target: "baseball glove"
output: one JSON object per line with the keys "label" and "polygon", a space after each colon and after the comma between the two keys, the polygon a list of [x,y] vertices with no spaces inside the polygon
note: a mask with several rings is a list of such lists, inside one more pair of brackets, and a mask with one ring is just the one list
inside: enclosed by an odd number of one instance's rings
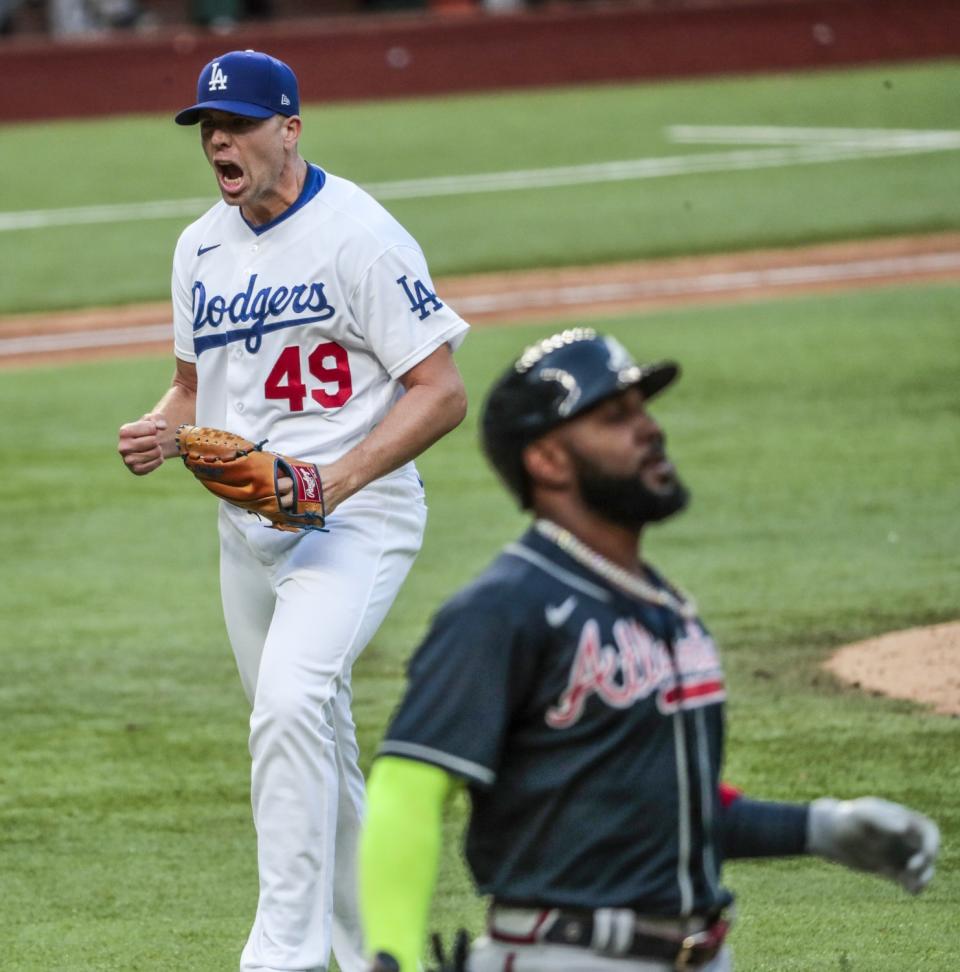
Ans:
{"label": "baseball glove", "polygon": [[[185,465],[204,486],[221,499],[268,520],[271,528],[287,531],[320,529],[324,526],[325,514],[322,483],[318,467],[314,464],[263,450],[266,440],[256,443],[227,431],[211,428],[182,425],[176,431],[176,445]],[[290,477],[293,484],[293,501],[290,508],[284,508],[280,503],[278,481],[282,476]]]}

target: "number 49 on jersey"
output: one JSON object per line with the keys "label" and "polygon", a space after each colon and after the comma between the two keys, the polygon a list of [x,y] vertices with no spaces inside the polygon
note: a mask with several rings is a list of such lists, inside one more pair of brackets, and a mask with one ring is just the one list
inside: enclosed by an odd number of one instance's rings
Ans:
{"label": "number 49 on jersey", "polygon": [[[266,379],[264,387],[265,398],[273,400],[287,400],[291,412],[303,411],[308,396],[323,408],[336,408],[342,406],[352,396],[352,384],[347,351],[336,342],[328,341],[319,344],[308,353],[298,345],[289,345],[282,350]],[[308,386],[307,382],[311,377],[317,380]],[[304,379],[305,371],[308,377]]]}

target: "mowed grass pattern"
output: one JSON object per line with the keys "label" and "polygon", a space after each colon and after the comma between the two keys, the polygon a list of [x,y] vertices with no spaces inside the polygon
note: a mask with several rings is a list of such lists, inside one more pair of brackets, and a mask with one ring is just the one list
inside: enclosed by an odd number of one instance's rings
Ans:
{"label": "mowed grass pattern", "polygon": [[[956,376],[960,360],[955,317],[960,288],[939,285],[598,319],[643,359],[675,357],[685,376],[656,406],[672,453],[695,496],[689,513],[649,533],[648,557],[695,596],[723,649],[731,692],[727,778],[755,796],[791,800],[879,793],[926,809],[943,827],[944,850],[937,881],[917,900],[889,885],[808,859],[730,865],[725,876],[740,898],[734,939],[739,969],[754,972],[860,969],[881,972],[945,969],[951,953],[944,937],[960,906],[956,845],[960,830],[960,722],[839,686],[817,669],[832,645],[881,632],[954,618],[960,574],[956,484],[960,475]],[[0,749],[0,968],[18,972],[125,972],[184,969],[233,972],[256,903],[255,845],[248,802],[247,712],[219,615],[214,501],[175,462],[142,481],[127,475],[114,451],[116,426],[151,405],[172,371],[165,358],[5,372],[0,387],[3,414],[29,418],[8,424],[5,469],[9,507],[0,529],[7,558],[0,600],[3,637],[0,709],[6,744]],[[458,356],[473,402],[468,422],[420,460],[431,509],[426,545],[391,615],[357,665],[355,709],[366,768],[402,688],[404,665],[439,602],[478,571],[525,524],[476,451],[475,419],[490,379],[527,343],[556,329],[545,325],[477,329]],[[435,903],[433,924],[444,931],[482,927],[482,903],[473,896],[457,848],[465,805],[458,799],[447,816],[448,842]]]}
{"label": "mowed grass pattern", "polygon": [[[620,160],[700,155],[737,147],[673,144],[666,134],[670,125],[756,125],[955,130],[958,62],[798,74],[590,87],[350,105],[307,105],[302,154],[331,171],[367,185],[394,180],[571,166]],[[386,204],[421,242],[434,275],[549,265],[567,265],[960,227],[960,172],[957,149],[918,155],[677,176],[647,180],[390,201]],[[16,176],[0,185],[0,213],[174,199],[218,199],[214,180],[201,154],[196,130],[176,127],[168,116],[137,116],[108,120],[0,126],[0,165]],[[0,232],[0,314],[168,298],[171,251],[186,218],[172,218]]]}

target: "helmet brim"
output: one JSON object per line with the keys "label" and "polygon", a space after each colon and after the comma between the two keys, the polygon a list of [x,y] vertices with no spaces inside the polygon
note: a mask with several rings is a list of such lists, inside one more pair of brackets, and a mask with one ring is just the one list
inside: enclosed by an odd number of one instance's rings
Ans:
{"label": "helmet brim", "polygon": [[648,400],[654,397],[664,390],[676,380],[680,373],[680,368],[677,363],[670,361],[661,361],[643,367],[643,373],[637,384],[644,396]]}

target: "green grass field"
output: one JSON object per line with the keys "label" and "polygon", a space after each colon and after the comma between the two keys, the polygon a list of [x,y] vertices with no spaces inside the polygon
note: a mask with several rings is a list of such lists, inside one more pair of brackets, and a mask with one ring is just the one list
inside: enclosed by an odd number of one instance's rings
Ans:
{"label": "green grass field", "polygon": [[[818,663],[837,642],[956,617],[960,535],[955,505],[958,476],[955,313],[960,287],[898,289],[597,321],[644,357],[677,356],[685,377],[658,407],[674,456],[695,493],[691,511],[649,536],[648,556],[696,595],[725,652],[732,695],[727,777],[756,795],[785,800],[878,792],[929,811],[944,828],[944,853],[938,877],[926,896],[912,900],[891,886],[817,862],[740,863],[726,869],[742,910],[734,937],[740,970],[938,970],[945,967],[944,936],[960,905],[956,847],[960,829],[960,722],[842,688],[818,671]],[[127,476],[114,452],[114,429],[168,379],[165,359],[7,372],[0,388],[5,415],[30,406],[32,419],[10,427],[7,463],[10,507],[2,528],[9,574],[0,594],[4,641],[0,703],[6,743],[0,752],[1,967],[22,972],[233,968],[255,904],[254,842],[247,798],[246,710],[219,615],[213,503],[174,463],[143,481]],[[425,548],[390,618],[357,666],[356,710],[366,766],[401,688],[404,662],[440,600],[477,571],[523,523],[476,453],[472,418],[421,461],[432,510]],[[493,374],[526,343],[551,327],[480,329],[459,358],[475,405]],[[434,910],[438,928],[479,927],[482,916],[454,849],[464,807],[449,815],[449,849]]]}
{"label": "green grass field", "polygon": [[[690,512],[650,534],[647,556],[696,597],[724,652],[731,692],[727,778],[757,797],[798,800],[877,793],[921,807],[941,824],[945,845],[935,884],[917,900],[882,882],[809,860],[733,864],[725,872],[741,908],[733,939],[739,972],[939,972],[953,963],[949,935],[960,906],[960,721],[844,688],[818,670],[832,646],[878,633],[957,618],[960,573],[957,483],[960,477],[958,286],[935,285],[597,319],[643,358],[677,357],[685,376],[657,405],[675,458],[695,496]],[[116,428],[154,403],[172,373],[172,361],[154,357],[2,372],[0,406],[8,417],[4,469],[9,508],[0,525],[6,568],[0,592],[0,727],[0,969],[12,972],[233,972],[257,899],[255,848],[248,798],[247,711],[220,618],[214,504],[175,463],[140,481],[125,473],[115,451]],[[362,182],[714,151],[665,141],[670,124],[806,125],[941,129],[954,125],[959,64],[826,73],[308,108],[305,155]],[[391,203],[422,242],[435,272],[590,261],[959,227],[960,186],[955,150],[903,157]],[[477,329],[458,356],[473,402],[468,421],[420,460],[432,511],[424,550],[390,617],[356,666],[356,708],[365,768],[402,689],[404,664],[440,601],[479,570],[524,523],[477,453],[474,423],[480,398],[492,378],[523,345],[556,329],[550,324]],[[11,211],[202,196],[212,189],[193,134],[155,117],[0,128],[0,158],[19,178],[0,187],[0,215]],[[184,219],[0,232],[0,312],[165,298],[171,247]],[[433,915],[438,929],[480,928],[483,917],[456,850],[465,807],[458,802],[447,817],[449,839]]]}
{"label": "green grass field", "polygon": [[[737,147],[673,144],[665,136],[668,125],[762,125],[941,130],[956,128],[955,92],[960,81],[960,62],[644,85],[607,86],[343,106],[307,106],[302,150],[307,158],[364,184],[390,180],[522,170],[654,157],[696,155]],[[955,150],[744,171],[723,171],[643,180],[394,201],[388,205],[424,246],[433,274],[581,263],[960,227],[960,171]],[[196,130],[176,127],[166,115],[0,127],[0,163],[17,177],[0,184],[0,213],[162,200],[217,198],[214,181],[201,154]],[[0,313],[167,298],[171,250],[187,218],[181,217],[0,232]]]}

